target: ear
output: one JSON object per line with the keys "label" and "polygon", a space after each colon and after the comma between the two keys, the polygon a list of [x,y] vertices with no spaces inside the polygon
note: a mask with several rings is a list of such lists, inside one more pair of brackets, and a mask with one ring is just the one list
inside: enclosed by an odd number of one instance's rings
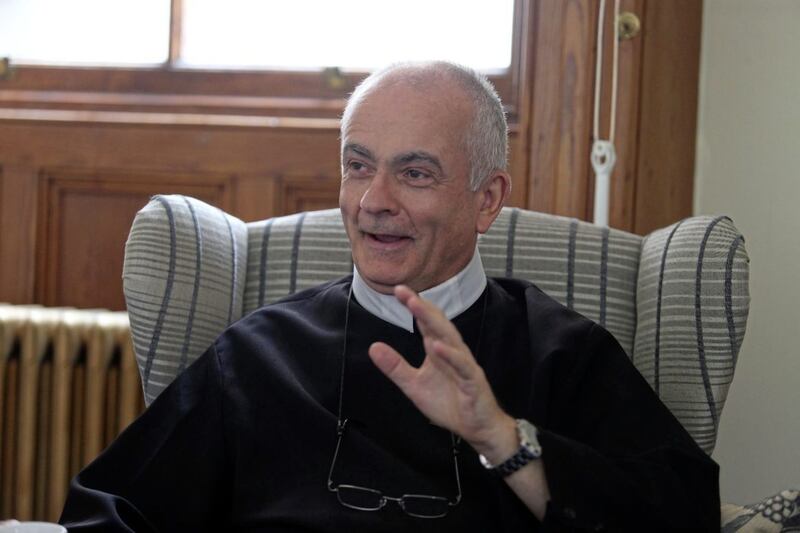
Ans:
{"label": "ear", "polygon": [[508,173],[498,170],[476,191],[479,210],[476,222],[476,231],[481,234],[486,233],[500,212],[509,193],[511,188],[511,179]]}

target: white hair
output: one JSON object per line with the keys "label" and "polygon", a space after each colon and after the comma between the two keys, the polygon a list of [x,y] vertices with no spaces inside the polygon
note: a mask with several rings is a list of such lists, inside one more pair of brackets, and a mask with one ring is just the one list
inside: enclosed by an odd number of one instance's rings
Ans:
{"label": "white hair", "polygon": [[507,144],[508,128],[502,103],[495,89],[485,76],[468,67],[444,60],[424,63],[396,63],[372,73],[357,86],[349,99],[342,115],[341,130],[342,139],[352,117],[354,110],[362,100],[388,76],[394,74],[402,74],[402,80],[413,85],[419,85],[440,79],[448,79],[456,82],[470,98],[473,108],[473,117],[470,125],[465,132],[463,140],[470,160],[470,186],[473,191],[479,189],[495,170],[507,170]]}

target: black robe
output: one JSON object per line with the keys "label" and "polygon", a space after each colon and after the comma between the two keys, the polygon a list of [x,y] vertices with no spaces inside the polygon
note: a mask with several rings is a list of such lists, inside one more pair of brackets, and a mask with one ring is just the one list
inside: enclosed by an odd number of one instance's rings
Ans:
{"label": "black robe", "polygon": [[[503,481],[484,469],[467,443],[461,443],[459,458],[463,499],[444,519],[422,519],[406,516],[394,502],[374,513],[343,508],[326,484],[335,445],[346,308],[351,276],[300,293],[256,311],[228,328],[108,449],[73,480],[61,521],[71,531],[273,531],[277,532],[424,531],[634,531],[719,531],[718,467],[696,444],[638,373],[614,338],[604,329],[558,303],[527,282],[491,278],[482,297],[453,321],[474,353],[502,407],[513,417],[528,419],[538,427],[546,474],[552,497],[541,525]],[[383,321],[365,310],[353,298],[350,307],[342,415],[350,420],[333,481],[372,487],[392,496],[418,492],[454,498],[456,488],[449,432],[432,425],[370,361],[366,352],[372,341],[386,341],[417,366],[424,357],[421,336]]]}

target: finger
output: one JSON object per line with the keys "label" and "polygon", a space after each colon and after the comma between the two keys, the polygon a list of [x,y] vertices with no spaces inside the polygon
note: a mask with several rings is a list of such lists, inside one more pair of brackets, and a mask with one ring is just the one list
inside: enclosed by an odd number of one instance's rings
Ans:
{"label": "finger", "polygon": [[458,377],[464,380],[475,380],[478,376],[478,366],[474,358],[470,353],[452,346],[439,340],[432,341],[432,351],[433,355],[446,364]]}
{"label": "finger", "polygon": [[415,291],[404,285],[399,285],[395,287],[395,295],[402,304],[407,307],[416,320],[418,328],[423,335],[435,335],[436,333],[427,324],[425,319],[426,315],[440,311],[435,305],[421,298]]}
{"label": "finger", "polygon": [[435,337],[449,340],[452,343],[457,345],[462,343],[461,335],[452,323],[441,310],[434,304],[422,298],[412,290],[406,286],[400,285],[395,288],[395,295],[402,304],[406,306],[415,318],[423,335],[431,335]]}
{"label": "finger", "polygon": [[423,337],[423,338],[424,349],[426,356],[422,364],[419,368],[422,370],[431,366],[435,367],[438,372],[442,373],[452,380],[460,380],[462,379],[458,372],[454,369],[449,361],[436,353],[435,342],[444,342],[429,336]]}
{"label": "finger", "polygon": [[407,301],[411,298],[419,295],[413,290],[405,285],[397,285],[394,289],[394,293],[396,297],[404,305],[406,305]]}
{"label": "finger", "polygon": [[375,342],[369,348],[368,353],[371,359],[378,369],[394,383],[405,393],[409,385],[418,371],[408,363],[396,350],[384,343],[380,342]]}

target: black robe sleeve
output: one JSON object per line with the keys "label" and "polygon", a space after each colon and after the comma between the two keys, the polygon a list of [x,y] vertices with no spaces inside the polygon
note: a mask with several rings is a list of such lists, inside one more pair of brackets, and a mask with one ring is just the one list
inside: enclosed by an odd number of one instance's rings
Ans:
{"label": "black robe sleeve", "polygon": [[213,530],[228,510],[225,482],[226,471],[224,423],[222,412],[222,376],[216,351],[213,345],[159,396],[141,416],[94,461],[73,480],[60,521],[71,532],[115,532],[188,531]]}
{"label": "black robe sleeve", "polygon": [[561,353],[542,362],[551,372],[540,372],[539,376],[549,376],[549,383],[540,385],[547,390],[548,414],[539,435],[551,498],[541,531],[720,531],[718,467],[696,444],[679,422],[663,404],[627,357],[613,336],[600,326],[592,325],[584,336],[583,348]]}

